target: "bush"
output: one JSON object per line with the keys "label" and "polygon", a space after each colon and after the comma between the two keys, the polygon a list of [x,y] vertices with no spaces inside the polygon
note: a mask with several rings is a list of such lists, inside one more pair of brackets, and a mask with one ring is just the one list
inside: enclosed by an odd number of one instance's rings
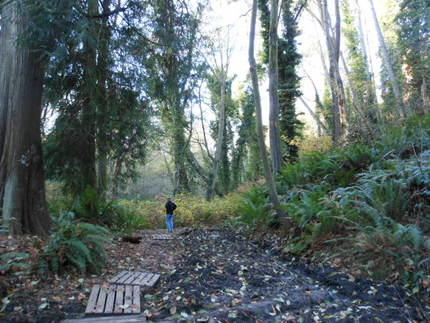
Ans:
{"label": "bush", "polygon": [[358,173],[364,171],[374,162],[379,158],[377,152],[373,149],[361,144],[355,144],[343,149],[335,149],[330,152],[314,151],[302,155],[297,163],[287,165],[281,170],[281,174],[279,178],[281,190],[284,194],[290,188],[297,185],[301,186],[315,183],[328,185],[332,188],[349,185],[355,181]]}
{"label": "bush", "polygon": [[239,202],[237,206],[237,212],[241,215],[235,219],[236,226],[246,229],[250,230],[257,229],[265,229],[269,226],[273,219],[270,206],[267,199],[267,193],[263,186],[253,186],[248,192],[244,193],[243,198]]}
{"label": "bush", "polygon": [[[200,226],[217,224],[221,224],[237,215],[237,205],[241,199],[241,195],[236,193],[231,193],[222,198],[216,197],[210,202],[206,201],[202,196],[192,195],[177,195],[173,200],[178,207],[175,211],[175,226]],[[145,227],[150,228],[165,228],[165,198],[159,198],[155,201],[141,201],[119,200],[118,204],[124,207],[137,218],[144,219]]]}
{"label": "bush", "polygon": [[43,272],[44,270],[49,269],[56,273],[61,273],[70,268],[76,269],[81,272],[99,272],[104,264],[105,256],[104,245],[110,241],[108,238],[109,232],[103,227],[76,220],[74,214],[70,212],[62,212],[58,217],[54,217],[53,233],[51,234],[47,244],[42,248],[41,255],[39,262],[39,270]]}
{"label": "bush", "polygon": [[83,192],[83,194],[75,199],[71,199],[63,197],[59,197],[49,200],[48,206],[51,214],[56,215],[66,212],[70,212],[74,214],[76,218],[86,222],[104,226],[107,227],[114,232],[123,233],[130,233],[134,231],[148,228],[147,219],[134,212],[134,210],[113,200],[102,199],[98,196],[97,192],[92,189],[88,189]]}
{"label": "bush", "polygon": [[368,274],[379,279],[395,279],[399,278],[404,282],[411,283],[418,286],[421,279],[423,279],[430,273],[424,266],[428,260],[430,248],[429,242],[425,237],[419,228],[413,225],[403,225],[383,215],[373,215],[372,222],[366,225],[351,222],[353,228],[358,231],[357,235],[349,240],[353,242],[349,249],[350,249],[355,261],[362,264]]}

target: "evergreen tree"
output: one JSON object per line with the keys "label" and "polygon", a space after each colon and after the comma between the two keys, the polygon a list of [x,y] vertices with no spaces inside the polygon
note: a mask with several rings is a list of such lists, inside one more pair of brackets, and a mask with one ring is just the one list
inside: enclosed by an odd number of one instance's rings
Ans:
{"label": "evergreen tree", "polygon": [[[297,68],[301,61],[301,56],[297,50],[297,38],[299,34],[298,27],[298,19],[305,3],[301,1],[288,0],[282,2],[281,12],[282,14],[282,24],[283,26],[282,35],[278,40],[278,62],[279,72],[278,76],[279,86],[280,119],[281,139],[283,143],[282,150],[284,154],[283,158],[285,162],[297,158],[298,154],[298,148],[294,140],[300,136],[303,124],[297,117],[295,106],[296,100],[301,94],[299,89],[300,83],[300,78],[297,72]],[[258,6],[260,13],[261,32],[263,40],[263,63],[268,65],[269,43],[270,11],[268,7],[268,0],[258,0]]]}
{"label": "evergreen tree", "polygon": [[349,106],[351,111],[349,111],[350,119],[349,129],[350,135],[357,136],[362,139],[365,135],[371,135],[372,130],[377,122],[377,109],[373,89],[371,76],[368,71],[365,50],[361,45],[359,37],[360,36],[356,26],[357,25],[350,9],[348,1],[343,1],[342,5],[344,21],[343,27],[343,31],[346,41],[348,53],[348,75],[350,87],[349,89],[351,93]]}
{"label": "evergreen tree", "polygon": [[157,108],[160,110],[163,128],[170,141],[171,153],[174,164],[174,194],[192,191],[190,170],[192,169],[187,161],[191,151],[189,140],[192,136],[186,137],[185,130],[191,127],[190,120],[187,120],[186,113],[192,102],[199,79],[203,77],[204,65],[199,59],[197,47],[200,43],[198,28],[200,22],[199,17],[202,6],[198,7],[198,13],[192,13],[184,2],[172,0],[155,2],[151,16],[151,26],[155,41],[150,45],[151,56],[145,63],[149,73],[147,80],[151,97],[155,100]]}
{"label": "evergreen tree", "polygon": [[419,111],[430,111],[430,49],[429,45],[430,31],[430,0],[403,0],[400,4],[400,10],[396,20],[399,25],[399,39],[401,51],[403,59],[407,66],[406,72],[410,80],[408,84],[410,106]]}
{"label": "evergreen tree", "polygon": [[[142,65],[138,66],[135,53],[139,38],[130,37],[130,30],[117,22],[118,11],[111,11],[110,0],[104,0],[100,7],[98,1],[90,1],[86,7],[81,7],[79,3],[74,4],[74,13],[69,24],[69,29],[58,43],[56,54],[49,62],[45,79],[45,103],[57,116],[54,127],[47,137],[44,147],[48,176],[63,181],[66,190],[76,197],[88,188],[98,191],[102,197],[107,189],[107,174],[108,160],[113,163],[113,191],[117,190],[119,184],[134,174],[136,163],[144,161],[148,132],[149,107],[142,82],[143,75],[130,70],[127,61],[136,61],[136,69],[143,69]],[[130,1],[128,10],[142,14]]]}

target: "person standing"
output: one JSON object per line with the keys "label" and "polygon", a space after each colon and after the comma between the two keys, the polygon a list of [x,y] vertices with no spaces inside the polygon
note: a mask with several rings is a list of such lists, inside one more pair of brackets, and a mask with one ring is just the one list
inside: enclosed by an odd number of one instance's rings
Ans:
{"label": "person standing", "polygon": [[171,198],[167,198],[167,201],[165,205],[166,211],[166,224],[168,232],[173,232],[174,224],[174,215],[173,213],[177,206],[174,202],[171,201]]}

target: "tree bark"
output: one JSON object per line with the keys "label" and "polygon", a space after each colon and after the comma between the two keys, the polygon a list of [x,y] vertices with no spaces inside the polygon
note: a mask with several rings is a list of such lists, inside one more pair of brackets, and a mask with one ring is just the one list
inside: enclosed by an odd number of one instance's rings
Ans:
{"label": "tree bark", "polygon": [[395,75],[393,67],[391,60],[389,56],[388,50],[382,31],[380,27],[375,8],[374,7],[373,0],[369,0],[377,34],[381,49],[382,54],[382,58],[386,66],[387,70],[393,89],[394,94],[399,108],[399,113],[401,118],[403,118],[407,115],[405,106],[403,100],[399,83]]}
{"label": "tree bark", "polygon": [[[109,57],[109,42],[111,37],[111,33],[109,29],[109,16],[101,18],[99,30],[99,45],[98,64],[97,68],[99,75],[97,85],[97,116],[96,120],[97,124],[97,190],[100,197],[105,198],[108,184],[108,135],[106,129],[106,121],[107,111],[109,107],[107,88]],[[112,0],[104,0],[102,3],[102,12],[108,12]]]}
{"label": "tree bark", "polygon": [[6,3],[2,10],[0,40],[0,175],[0,197],[3,220],[13,235],[25,234],[48,235],[51,222],[47,209],[45,191],[40,131],[41,120],[42,78],[43,71],[41,51],[22,45],[18,46],[18,38],[25,32],[25,28],[30,24],[30,16],[22,6],[22,0]]}
{"label": "tree bark", "polygon": [[264,134],[262,122],[261,101],[260,97],[258,79],[255,59],[254,56],[255,29],[256,25],[257,5],[257,0],[253,0],[252,14],[251,19],[250,36],[248,56],[250,67],[250,71],[255,101],[257,128],[257,133],[258,141],[261,157],[263,164],[264,173],[267,186],[268,186],[270,199],[279,216],[283,214],[281,207],[272,173],[270,169],[265,142],[264,141]]}
{"label": "tree bark", "polygon": [[278,0],[271,0],[270,20],[269,37],[269,66],[268,70],[269,78],[269,93],[270,99],[269,122],[270,141],[272,161],[272,170],[274,174],[279,174],[281,166],[282,154],[281,149],[279,123],[280,110],[279,106],[278,77],[279,72],[278,67],[278,36],[277,32],[278,22]]}
{"label": "tree bark", "polygon": [[226,72],[222,67],[219,72],[220,74],[220,99],[218,117],[218,130],[216,147],[215,158],[213,162],[213,167],[210,176],[209,184],[206,197],[208,201],[212,200],[214,193],[216,180],[218,172],[219,164],[221,159],[222,147],[224,139],[225,121],[225,94]]}
{"label": "tree bark", "polygon": [[317,124],[318,127],[322,129],[326,132],[328,130],[327,128],[320,119],[319,117],[311,108],[303,98],[304,97],[299,97],[300,100],[308,111]]}
{"label": "tree bark", "polygon": [[333,33],[329,14],[327,0],[321,0],[318,2],[321,15],[321,23],[324,31],[329,57],[329,80],[332,98],[332,107],[333,123],[332,138],[335,145],[339,142],[345,133],[345,129],[347,121],[345,104],[346,102],[343,85],[339,70],[340,44],[340,28],[341,22],[339,4],[339,0],[335,0],[335,10],[336,22],[334,30],[334,35],[332,36]]}
{"label": "tree bark", "polygon": [[[84,48],[83,87],[81,90],[83,103],[82,110],[83,149],[81,158],[83,182],[80,191],[83,191],[88,188],[97,190],[96,157],[96,130],[97,92],[97,77],[95,69],[97,65],[97,54],[96,47],[91,41],[87,40],[83,43]],[[95,15],[99,13],[98,4],[98,0],[89,0],[87,10],[89,15]],[[97,39],[97,27],[94,19],[90,21],[87,32],[91,35],[93,39]]]}

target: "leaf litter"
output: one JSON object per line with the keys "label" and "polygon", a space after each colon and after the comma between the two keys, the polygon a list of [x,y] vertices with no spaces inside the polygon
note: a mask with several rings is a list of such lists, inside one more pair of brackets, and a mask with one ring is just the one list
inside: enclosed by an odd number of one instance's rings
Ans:
{"label": "leaf litter", "polygon": [[161,280],[153,289],[144,290],[141,299],[142,310],[150,322],[333,322],[422,322],[430,319],[429,310],[413,297],[407,295],[406,291],[393,285],[387,285],[341,272],[336,268],[312,264],[292,258],[287,258],[269,244],[249,240],[235,232],[222,228],[191,230],[183,239],[155,241],[148,238],[152,232],[138,244],[116,241],[107,248],[109,258],[105,270],[99,275],[83,275],[75,274],[64,277],[47,276],[6,277],[8,292],[3,297],[3,311],[0,315],[0,322],[56,322],[62,319],[82,317],[92,284],[104,284],[108,279],[121,270],[137,270],[162,273]]}

